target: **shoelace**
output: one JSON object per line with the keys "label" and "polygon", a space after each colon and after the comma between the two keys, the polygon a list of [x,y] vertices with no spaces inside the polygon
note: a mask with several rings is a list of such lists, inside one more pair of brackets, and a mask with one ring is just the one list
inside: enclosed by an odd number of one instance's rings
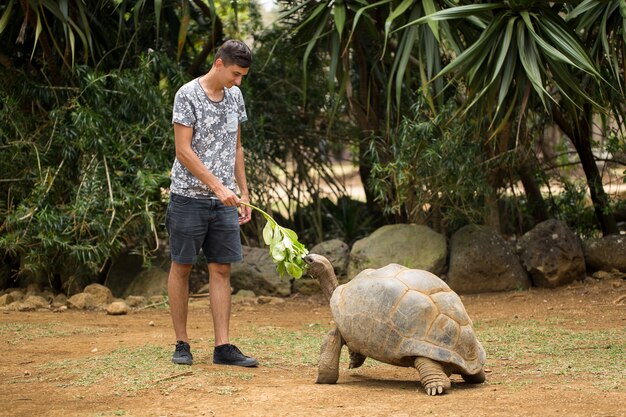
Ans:
{"label": "shoelace", "polygon": [[178,352],[188,352],[189,350],[186,345],[182,343],[178,343],[176,346],[175,350]]}
{"label": "shoelace", "polygon": [[235,345],[229,344],[228,344],[226,348],[229,353],[233,353],[233,352],[243,356],[246,357]]}

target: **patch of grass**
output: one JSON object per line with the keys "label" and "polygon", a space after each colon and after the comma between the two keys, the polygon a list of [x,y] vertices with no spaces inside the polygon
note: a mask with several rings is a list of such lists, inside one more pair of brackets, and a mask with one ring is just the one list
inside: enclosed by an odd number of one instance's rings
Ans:
{"label": "patch of grass", "polygon": [[296,331],[272,326],[256,327],[251,328],[249,333],[252,336],[245,338],[240,338],[241,344],[250,346],[254,346],[255,354],[263,362],[263,366],[270,367],[289,368],[301,366],[312,366],[317,365],[321,343],[325,334],[330,330],[322,326],[315,325],[313,326],[305,326],[302,330]]}
{"label": "patch of grass", "polygon": [[[319,360],[321,346],[325,335],[330,331],[330,327],[315,323],[303,325],[300,330],[293,330],[270,326],[258,327],[252,327],[249,333],[254,336],[239,339],[245,345],[254,346],[255,352],[265,367],[292,368],[301,366],[308,367],[317,367]],[[341,351],[340,367],[347,368],[349,361],[349,352],[345,345]],[[370,359],[361,367],[366,368],[379,366],[380,362]]]}
{"label": "patch of grass", "polygon": [[30,341],[42,338],[46,338],[69,337],[77,335],[90,335],[107,332],[105,329],[86,327],[74,328],[55,323],[36,323],[32,324],[18,323],[5,323],[0,325],[0,335],[7,340],[7,343],[15,345],[26,341]]}
{"label": "patch of grass", "polygon": [[[224,382],[232,384],[237,381],[248,381],[254,378],[254,372],[208,368],[199,367],[183,367],[171,363],[171,347],[163,346],[145,345],[141,347],[120,348],[105,354],[93,355],[77,359],[66,359],[47,363],[38,367],[41,380],[53,382],[62,388],[77,387],[86,387],[98,384],[105,384],[111,387],[112,392],[116,395],[135,396],[139,390],[157,387],[165,391],[171,391],[176,389],[180,383],[188,377],[200,377],[207,380]],[[236,393],[239,389],[226,386],[217,394],[224,395],[230,395]],[[206,357],[206,352],[201,349],[197,349],[193,352],[200,357]],[[190,385],[185,387],[192,390],[201,389],[201,385]],[[31,379],[16,379],[14,383],[28,383]]]}
{"label": "patch of grass", "polygon": [[623,389],[625,380],[626,346],[626,329],[594,330],[578,330],[561,327],[568,321],[564,319],[554,318],[542,323],[535,320],[519,321],[521,320],[484,323],[475,323],[476,331],[487,353],[487,362],[497,363],[506,373],[513,373],[521,377],[532,375],[536,377],[551,375],[562,377],[566,381],[573,381],[584,375],[596,378],[598,388],[606,390]]}
{"label": "patch of grass", "polygon": [[[47,379],[51,381],[58,380],[61,387],[90,386],[105,380],[110,381],[113,391],[121,393],[133,393],[139,390],[155,386],[172,375],[181,372],[181,367],[171,363],[170,358],[171,352],[169,348],[147,345],[142,347],[117,349],[107,354],[52,362],[38,367],[47,374]],[[192,372],[189,368],[184,370]]]}
{"label": "patch of grass", "polygon": [[218,371],[216,372],[212,372],[211,375],[218,377],[223,377],[231,379],[238,379],[244,381],[249,381],[253,379],[255,374],[248,372],[226,371]]}

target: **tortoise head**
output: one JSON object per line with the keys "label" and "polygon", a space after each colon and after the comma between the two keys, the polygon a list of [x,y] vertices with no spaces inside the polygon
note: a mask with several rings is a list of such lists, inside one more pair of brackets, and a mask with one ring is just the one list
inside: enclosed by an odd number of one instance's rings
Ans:
{"label": "tortoise head", "polygon": [[327,300],[329,300],[333,292],[338,285],[338,282],[332,265],[326,257],[316,254],[308,254],[303,259],[309,266],[308,273],[313,277],[318,279],[323,292]]}

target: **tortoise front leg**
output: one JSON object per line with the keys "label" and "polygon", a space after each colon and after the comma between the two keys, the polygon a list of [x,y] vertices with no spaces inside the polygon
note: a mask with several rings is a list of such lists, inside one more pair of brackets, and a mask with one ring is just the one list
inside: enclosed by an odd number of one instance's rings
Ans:
{"label": "tortoise front leg", "polygon": [[415,367],[419,374],[420,380],[425,390],[428,395],[435,395],[442,394],[451,387],[450,381],[441,364],[428,358],[422,357],[418,357],[414,363]]}
{"label": "tortoise front leg", "polygon": [[349,369],[354,369],[359,367],[363,364],[367,357],[357,352],[350,350],[349,353],[350,360],[349,365]]}
{"label": "tortoise front leg", "polygon": [[480,370],[480,372],[476,374],[472,375],[463,374],[462,376],[465,382],[472,384],[477,384],[485,382],[486,378],[484,370]]}
{"label": "tortoise front leg", "polygon": [[321,384],[333,384],[337,382],[339,374],[339,362],[341,350],[344,342],[337,327],[328,332],[324,338],[321,348],[321,353],[318,368],[318,375],[316,383]]}

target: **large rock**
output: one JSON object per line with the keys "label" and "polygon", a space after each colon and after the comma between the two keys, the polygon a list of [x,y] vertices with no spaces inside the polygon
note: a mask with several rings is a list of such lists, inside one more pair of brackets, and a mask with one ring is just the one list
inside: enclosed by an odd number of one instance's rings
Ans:
{"label": "large rock", "polygon": [[110,289],[103,285],[94,283],[89,285],[84,288],[83,292],[86,293],[91,294],[95,305],[104,308],[105,306],[113,301],[113,295]]}
{"label": "large rock", "polygon": [[126,315],[130,310],[129,306],[127,305],[125,301],[114,301],[106,307],[106,311],[108,315]]}
{"label": "large rock", "polygon": [[469,225],[460,229],[452,236],[450,251],[450,262],[447,280],[450,287],[458,293],[475,293],[513,290],[530,288],[531,283],[529,278],[509,244],[496,232],[488,227],[475,225]]}
{"label": "large rock", "polygon": [[111,291],[115,297],[122,297],[128,287],[129,283],[132,281],[144,270],[143,259],[141,255],[130,253],[122,253],[115,258],[109,271],[106,279],[104,283]]}
{"label": "large rock", "polygon": [[92,294],[86,293],[79,293],[70,297],[67,301],[68,305],[73,308],[81,310],[90,310],[96,308],[96,305],[93,298]]}
{"label": "large rock", "polygon": [[581,243],[575,234],[569,229],[565,223],[557,220],[547,220],[537,225],[518,240],[517,251],[524,266],[531,276],[534,286],[552,288],[571,283],[576,280],[583,280],[586,276],[585,260]]}
{"label": "large rock", "polygon": [[128,285],[123,293],[122,297],[126,298],[133,295],[146,297],[167,295],[167,290],[168,272],[167,272],[159,267],[154,266],[144,270],[135,277]]}
{"label": "large rock", "polygon": [[626,236],[620,235],[610,235],[605,237],[584,242],[583,249],[586,265],[589,269],[594,270],[610,271],[616,269],[622,272],[626,272]]}
{"label": "large rock", "polygon": [[268,295],[287,296],[291,294],[291,284],[289,276],[280,277],[276,269],[276,265],[272,260],[268,248],[256,248],[243,246],[243,261],[231,265],[231,285],[235,292],[242,290],[250,290],[259,295]]}
{"label": "large rock", "polygon": [[447,255],[447,247],[445,237],[426,226],[413,224],[397,224],[384,226],[376,230],[369,236],[354,243],[350,256],[350,262],[348,275],[350,279],[366,268],[379,268],[392,263],[397,263],[409,268],[426,270],[439,276],[443,272]]}
{"label": "large rock", "polygon": [[[348,245],[344,242],[338,239],[335,239],[323,242],[311,248],[309,252],[325,256],[330,261],[337,276],[340,280],[347,275],[350,254]],[[293,281],[293,292],[305,295],[311,295],[321,293],[321,288],[318,279],[310,277],[307,273],[301,278]]]}
{"label": "large rock", "polygon": [[0,296],[0,307],[3,307],[8,305],[16,301],[14,297],[10,294],[2,294],[4,295]]}
{"label": "large rock", "polygon": [[325,256],[331,263],[337,276],[342,276],[347,274],[349,261],[350,251],[349,246],[341,240],[337,239],[332,239],[318,244],[311,248],[309,252]]}

